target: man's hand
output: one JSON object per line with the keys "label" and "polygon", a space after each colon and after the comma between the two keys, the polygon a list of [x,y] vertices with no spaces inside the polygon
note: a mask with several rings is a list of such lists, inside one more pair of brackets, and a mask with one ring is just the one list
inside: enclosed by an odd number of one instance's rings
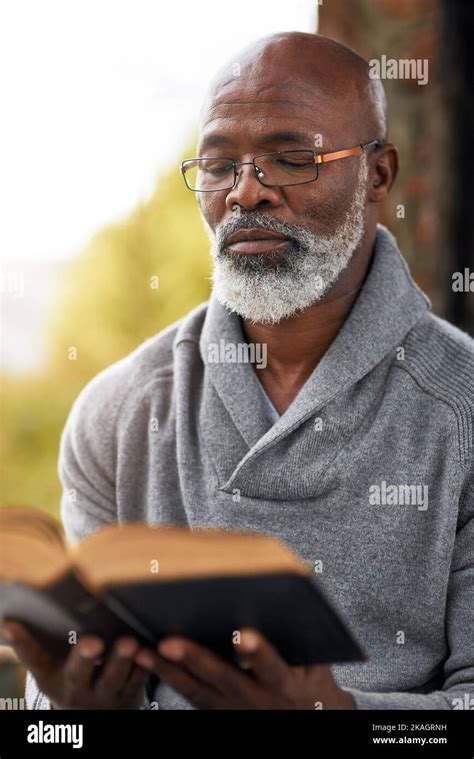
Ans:
{"label": "man's hand", "polygon": [[51,658],[20,623],[12,620],[4,621],[1,632],[15,651],[22,664],[32,673],[41,691],[47,695],[55,709],[137,709],[142,702],[145,682],[149,673],[133,662],[140,647],[138,642],[132,637],[122,637],[117,640],[110,654],[103,663],[100,659],[104,646],[102,640],[95,636],[87,635],[80,638],[72,648],[65,662],[59,663]]}
{"label": "man's hand", "polygon": [[288,666],[271,644],[257,632],[249,629],[241,631],[240,643],[234,644],[245,672],[230,664],[209,650],[188,639],[174,637],[161,641],[156,652],[143,648],[135,658],[137,663],[155,673],[199,709],[356,709],[352,696],[337,686],[329,666]]}

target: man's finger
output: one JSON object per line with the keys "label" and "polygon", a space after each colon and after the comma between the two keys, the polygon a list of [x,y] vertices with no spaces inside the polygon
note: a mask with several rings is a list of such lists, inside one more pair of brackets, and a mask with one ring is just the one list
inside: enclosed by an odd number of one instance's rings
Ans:
{"label": "man's finger", "polygon": [[4,621],[2,625],[2,634],[8,640],[9,644],[14,650],[21,662],[35,677],[45,671],[48,671],[51,667],[52,662],[51,658],[29,632],[24,625],[19,622],[10,619]]}
{"label": "man's finger", "polygon": [[144,693],[144,687],[149,675],[149,672],[133,663],[129,676],[119,695],[120,700],[125,703],[130,703],[139,691],[141,687],[141,698],[143,701]]}
{"label": "man's finger", "polygon": [[116,641],[107,659],[101,672],[94,684],[94,690],[99,697],[107,698],[114,692],[117,696],[126,683],[130,674],[134,657],[139,649],[139,644],[133,637],[127,636],[123,636]]}
{"label": "man's finger", "polygon": [[225,697],[235,702],[239,701],[243,704],[250,704],[254,702],[256,687],[248,676],[208,649],[190,640],[175,637],[164,640],[158,646],[159,655],[164,656],[165,660],[170,660],[184,668],[192,675],[199,680],[210,685],[221,693]]}
{"label": "man's finger", "polygon": [[155,673],[165,682],[181,694],[199,709],[214,709],[223,708],[223,697],[221,693],[208,683],[200,681],[179,665],[171,663],[158,654],[147,649],[140,651],[136,659],[138,664]]}
{"label": "man's finger", "polygon": [[240,630],[240,642],[233,645],[246,669],[250,669],[256,680],[262,687],[276,689],[284,686],[290,674],[289,667],[271,643],[262,635],[255,630],[248,628]]}
{"label": "man's finger", "polygon": [[104,645],[101,639],[96,636],[88,635],[83,635],[73,647],[65,663],[63,673],[63,686],[66,699],[75,697],[83,690],[90,690],[92,676],[96,669],[97,658],[102,654]]}

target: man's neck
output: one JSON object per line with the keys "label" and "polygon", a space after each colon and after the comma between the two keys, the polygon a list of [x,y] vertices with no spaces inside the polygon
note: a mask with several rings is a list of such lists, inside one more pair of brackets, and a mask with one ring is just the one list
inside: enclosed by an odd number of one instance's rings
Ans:
{"label": "man's neck", "polygon": [[253,324],[246,320],[242,320],[242,327],[247,343],[267,344],[267,367],[256,370],[257,375],[263,386],[279,413],[284,412],[309,377],[340,331],[361,289],[370,265],[373,249],[373,241],[371,245],[361,247],[355,254],[335,285],[321,300],[305,311],[275,325]]}

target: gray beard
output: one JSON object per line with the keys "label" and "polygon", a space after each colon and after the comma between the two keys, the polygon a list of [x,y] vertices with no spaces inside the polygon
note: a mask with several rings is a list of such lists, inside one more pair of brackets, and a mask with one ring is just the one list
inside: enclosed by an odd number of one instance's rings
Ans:
{"label": "gray beard", "polygon": [[[302,227],[286,224],[259,212],[240,213],[212,231],[204,220],[206,228],[211,240],[211,252],[214,262],[212,277],[213,289],[219,302],[251,323],[276,324],[308,308],[322,298],[336,281],[341,273],[347,266],[363,237],[365,225],[366,184],[368,169],[366,155],[362,154],[357,183],[352,202],[342,222],[334,233],[327,235],[315,235]],[[257,227],[288,236],[290,240],[284,252],[248,255],[235,253],[225,247],[224,241],[231,234],[239,230]]]}

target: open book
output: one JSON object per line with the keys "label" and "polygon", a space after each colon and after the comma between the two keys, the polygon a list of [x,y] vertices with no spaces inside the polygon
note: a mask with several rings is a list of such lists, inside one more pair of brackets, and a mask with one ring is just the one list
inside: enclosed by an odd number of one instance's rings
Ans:
{"label": "open book", "polygon": [[261,534],[217,529],[192,529],[134,523],[108,525],[73,546],[66,546],[60,526],[53,518],[37,509],[26,507],[2,507],[0,511],[0,617],[22,620],[50,654],[58,659],[65,657],[80,635],[87,632],[101,635],[108,648],[120,634],[132,634],[144,644],[154,646],[164,637],[174,634],[186,636],[204,645],[230,661],[238,663],[233,643],[236,631],[245,626],[254,627],[267,637],[290,665],[344,662],[366,658],[340,618],[327,601],[309,563],[301,560],[281,541]]}

